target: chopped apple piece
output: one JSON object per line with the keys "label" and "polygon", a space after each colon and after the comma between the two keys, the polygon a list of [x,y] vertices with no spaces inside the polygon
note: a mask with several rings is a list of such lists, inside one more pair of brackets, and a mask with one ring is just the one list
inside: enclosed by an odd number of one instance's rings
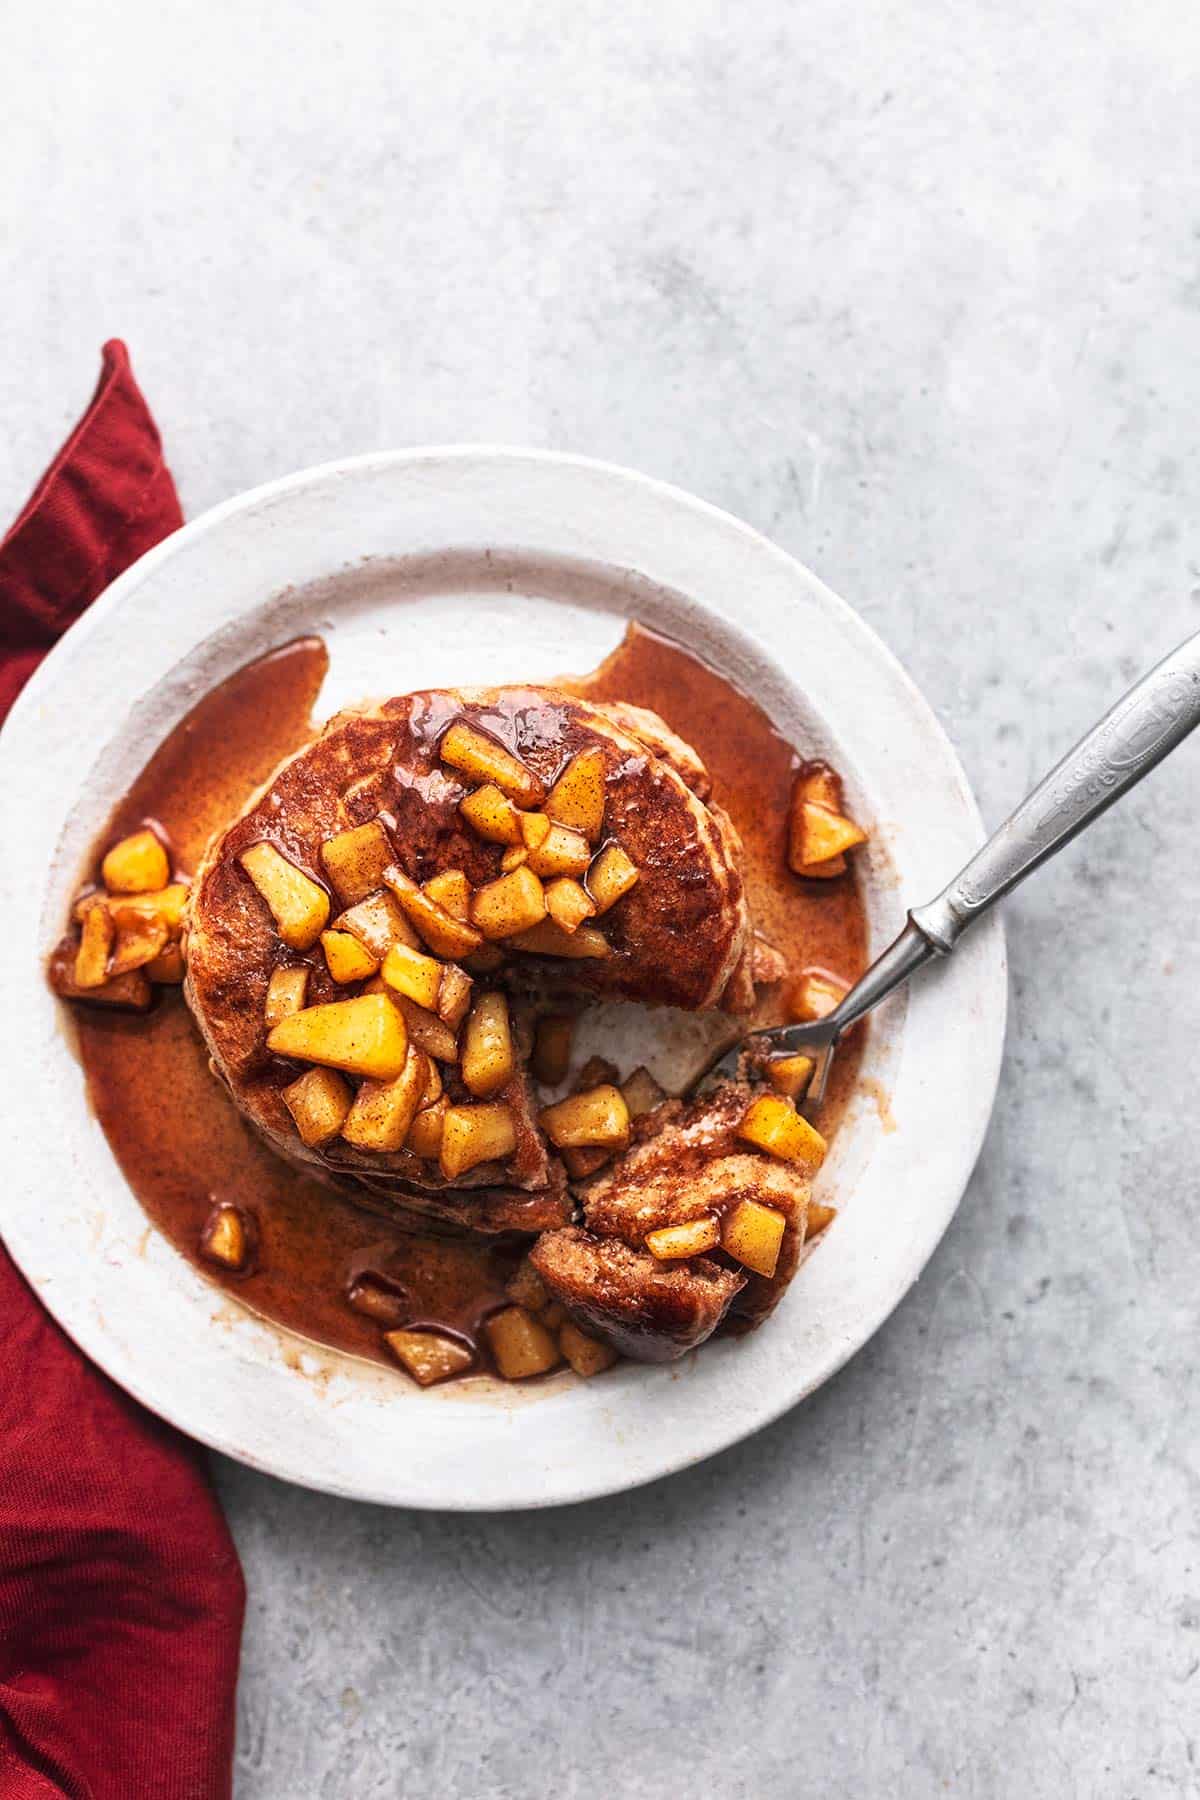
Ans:
{"label": "chopped apple piece", "polygon": [[270,1032],[266,1043],[273,1054],[332,1067],[369,1080],[390,1081],[402,1072],[407,1054],[408,1036],[402,1014],[385,994],[362,994],[349,999],[309,1007],[282,1019]]}
{"label": "chopped apple piece", "polygon": [[380,971],[385,984],[427,1010],[436,1012],[443,974],[443,964],[436,959],[405,945],[395,945],[389,951]]}
{"label": "chopped apple piece", "polygon": [[578,1148],[566,1147],[561,1150],[560,1154],[569,1176],[573,1181],[585,1180],[596,1173],[610,1161],[615,1153],[614,1149],[600,1148]]}
{"label": "chopped apple piece", "polygon": [[736,1129],[736,1136],[779,1159],[799,1164],[809,1173],[819,1168],[827,1152],[826,1140],[796,1110],[792,1102],[777,1095],[763,1095],[753,1101]]}
{"label": "chopped apple piece", "polygon": [[530,1312],[539,1313],[549,1303],[549,1291],[526,1256],[505,1285],[505,1294],[513,1304],[523,1307]]}
{"label": "chopped apple piece", "polygon": [[514,936],[510,941],[511,947],[525,952],[576,960],[592,958],[601,959],[611,955],[610,946],[600,931],[590,924],[580,925],[573,934],[565,932],[556,922],[548,918]]}
{"label": "chopped apple piece", "polygon": [[146,966],[166,948],[168,941],[167,927],[160,917],[135,909],[121,907],[119,899],[113,898],[110,909],[115,929],[115,939],[110,953],[109,974],[115,976]]}
{"label": "chopped apple piece", "polygon": [[260,842],[249,847],[238,860],[271,911],[283,942],[294,950],[306,950],[315,943],[328,922],[330,906],[326,891],[288,860],[270,843]]}
{"label": "chopped apple piece", "polygon": [[454,963],[443,967],[436,1005],[437,1016],[452,1030],[456,1031],[468,1009],[473,986],[472,979]]}
{"label": "chopped apple piece", "polygon": [[329,974],[336,983],[345,984],[368,979],[377,972],[379,965],[360,940],[350,932],[330,928],[321,934],[321,943]]}
{"label": "chopped apple piece", "polygon": [[545,803],[545,812],[560,824],[583,835],[590,843],[596,842],[602,834],[605,808],[605,759],[603,750],[597,746],[580,752],[573,757],[548,794]]}
{"label": "chopped apple piece", "polygon": [[483,941],[480,932],[471,925],[457,918],[427,894],[395,865],[391,865],[384,875],[385,884],[395,895],[405,913],[431,951],[436,955],[450,959],[457,959],[477,949]]}
{"label": "chopped apple piece", "polygon": [[563,1356],[576,1375],[586,1379],[603,1372],[614,1365],[618,1359],[617,1352],[608,1344],[583,1332],[572,1321],[566,1320],[558,1332],[559,1346]]}
{"label": "chopped apple piece", "polygon": [[463,959],[464,965],[474,977],[491,974],[501,967],[505,960],[504,950],[497,944],[486,943]]}
{"label": "chopped apple piece", "polygon": [[734,1206],[724,1219],[721,1234],[722,1247],[732,1258],[759,1275],[769,1279],[774,1275],[783,1238],[786,1221],[782,1212],[752,1199],[743,1199]]}
{"label": "chopped apple piece", "polygon": [[556,1366],[561,1360],[559,1348],[552,1335],[540,1321],[520,1306],[509,1306],[487,1318],[484,1329],[500,1375],[507,1380],[520,1380],[544,1373]]}
{"label": "chopped apple piece", "polygon": [[767,1080],[775,1092],[794,1102],[805,1093],[812,1076],[815,1065],[813,1059],[802,1054],[794,1054],[776,1058],[767,1064],[765,1071]]}
{"label": "chopped apple piece", "polygon": [[549,882],[546,887],[545,894],[548,913],[558,926],[569,934],[573,934],[584,921],[595,915],[596,909],[594,902],[579,882],[567,877],[560,877]]}
{"label": "chopped apple piece", "polygon": [[364,899],[381,886],[384,870],[393,860],[393,852],[385,829],[380,819],[341,832],[323,842],[320,859],[332,885],[343,905],[348,906]]}
{"label": "chopped apple piece", "polygon": [[529,851],[523,846],[512,846],[505,850],[501,858],[501,872],[507,874],[525,865],[529,857]]}
{"label": "chopped apple piece", "polygon": [[536,806],[545,794],[544,784],[520,759],[496,741],[465,722],[459,721],[451,726],[442,738],[439,750],[441,760],[480,784],[493,784],[520,805]]}
{"label": "chopped apple piece", "polygon": [[189,892],[185,883],[177,883],[151,892],[113,896],[94,892],[83,897],[74,907],[74,917],[81,921],[89,910],[96,906],[105,906],[111,899],[124,910],[158,918],[165,924],[170,939],[177,939],[181,934],[184,908]]}
{"label": "chopped apple piece", "polygon": [[472,922],[486,939],[495,940],[515,936],[544,919],[546,911],[545,897],[541,883],[528,867],[521,867],[476,890],[472,902]]}
{"label": "chopped apple piece", "polygon": [[96,989],[107,981],[109,956],[115,937],[115,923],[106,904],[98,904],[89,908],[83,916],[80,941],[74,962],[74,981],[80,989]]}
{"label": "chopped apple piece", "polygon": [[459,812],[477,835],[489,841],[518,847],[523,842],[519,815],[511,800],[493,783],[488,783],[465,797],[459,804]]}
{"label": "chopped apple piece", "polygon": [[444,1084],[437,1062],[426,1053],[427,1076],[425,1086],[419,1100],[419,1110],[424,1110],[432,1106],[443,1096]]}
{"label": "chopped apple piece", "polygon": [[428,1055],[442,1062],[452,1063],[458,1061],[458,1043],[456,1033],[435,1014],[421,1007],[406,997],[389,990],[393,995],[395,1004],[402,1013],[411,1042]]}
{"label": "chopped apple piece", "polygon": [[355,1097],[342,1076],[327,1068],[313,1068],[281,1091],[281,1097],[291,1113],[302,1142],[308,1147],[318,1147],[338,1136]]}
{"label": "chopped apple piece", "polygon": [[788,1011],[793,1022],[808,1022],[826,1017],[834,1011],[848,991],[846,985],[835,977],[819,969],[811,969],[803,972],[793,984],[788,995]]}
{"label": "chopped apple piece", "polygon": [[124,838],[110,848],[102,862],[101,877],[106,889],[113,893],[140,893],[163,889],[170,881],[170,864],[166,850],[153,830],[146,828]]}
{"label": "chopped apple piece", "polygon": [[552,827],[551,821],[544,812],[534,811],[518,813],[518,822],[521,834],[522,846],[529,852],[537,849],[543,844],[550,834]]}
{"label": "chopped apple piece", "polygon": [[467,1018],[464,1033],[461,1061],[462,1078],[470,1093],[477,1098],[488,1099],[501,1090],[514,1076],[516,1063],[507,1003],[504,994],[493,992],[479,997]]}
{"label": "chopped apple piece", "polygon": [[840,813],[844,811],[844,803],[841,779],[827,763],[815,761],[803,765],[796,777],[792,794],[824,807],[831,812]]}
{"label": "chopped apple piece", "polygon": [[668,1096],[662,1087],[644,1066],[638,1066],[620,1087],[632,1120],[636,1119],[656,1109]]}
{"label": "chopped apple piece", "polygon": [[541,878],[578,877],[586,873],[591,861],[591,848],[584,836],[555,823],[540,845],[529,849],[528,862],[530,869]]}
{"label": "chopped apple piece", "polygon": [[410,1044],[406,1062],[400,1074],[389,1082],[363,1081],[341,1129],[341,1137],[358,1148],[383,1153],[393,1153],[402,1149],[420,1105],[426,1085],[429,1063],[425,1054]]}
{"label": "chopped apple piece", "polygon": [[511,1109],[507,1104],[492,1103],[470,1106],[449,1106],[444,1114],[440,1159],[441,1171],[448,1181],[483,1163],[506,1160],[516,1147],[515,1123]]}
{"label": "chopped apple piece", "polygon": [[466,1343],[429,1329],[400,1329],[385,1332],[385,1342],[409,1375],[424,1388],[463,1374],[472,1367],[475,1360],[474,1353]]}
{"label": "chopped apple piece", "polygon": [[284,1018],[301,1010],[304,1005],[309,970],[302,968],[278,968],[273,971],[268,983],[265,1005],[265,1022],[269,1030]]}
{"label": "chopped apple piece", "polygon": [[812,1239],[824,1231],[836,1216],[836,1208],[810,1201],[807,1208],[805,1236],[807,1241]]}
{"label": "chopped apple piece", "polygon": [[548,1087],[558,1086],[565,1079],[568,1072],[575,1022],[571,1014],[548,1014],[538,1019],[535,1030],[531,1067],[535,1080]]}
{"label": "chopped apple piece", "polygon": [[426,1160],[435,1160],[439,1157],[443,1134],[444,1118],[449,1103],[442,1097],[431,1105],[418,1111],[411,1125],[406,1141],[406,1147],[416,1155]]}
{"label": "chopped apple piece", "polygon": [[557,1148],[623,1148],[628,1144],[630,1133],[629,1113],[623,1096],[618,1088],[610,1084],[604,1084],[573,1095],[543,1110],[539,1116],[542,1128]]}
{"label": "chopped apple piece", "polygon": [[402,1325],[412,1312],[412,1303],[401,1285],[374,1271],[366,1271],[353,1280],[346,1294],[347,1301],[352,1309],[382,1326],[394,1328]]}
{"label": "chopped apple piece", "polygon": [[619,844],[608,844],[596,857],[586,872],[586,886],[599,914],[605,913],[639,881],[639,870]]}
{"label": "chopped apple piece", "polygon": [[662,1227],[648,1233],[645,1241],[647,1249],[659,1260],[676,1260],[707,1252],[720,1242],[720,1227],[718,1219],[712,1214],[676,1225]]}
{"label": "chopped apple piece", "polygon": [[145,973],[151,981],[159,985],[181,985],[185,978],[186,966],[181,945],[177,942],[169,942],[161,953],[145,965]]}
{"label": "chopped apple piece", "polygon": [[208,1260],[234,1272],[242,1271],[246,1265],[251,1250],[252,1229],[244,1213],[237,1206],[227,1203],[220,1203],[211,1211],[204,1227],[200,1242],[201,1254]]}
{"label": "chopped apple piece", "polygon": [[794,792],[789,817],[788,866],[798,874],[817,878],[841,872],[845,866],[844,856],[847,851],[866,841],[866,833],[846,816],[801,795],[799,787]]}
{"label": "chopped apple piece", "polygon": [[428,897],[461,922],[469,919],[471,887],[466,874],[459,869],[444,870],[423,884],[423,891]]}
{"label": "chopped apple piece", "polygon": [[81,987],[74,978],[75,955],[72,951],[65,955],[57,953],[51,965],[50,974],[51,985],[57,994],[66,999],[139,1012],[148,1011],[155,997],[146,970],[138,970],[110,979],[95,987]]}
{"label": "chopped apple piece", "polygon": [[358,939],[379,965],[393,944],[404,943],[415,949],[421,948],[421,941],[395,897],[389,891],[381,890],[370,895],[342,913],[334,921],[334,929],[349,932]]}

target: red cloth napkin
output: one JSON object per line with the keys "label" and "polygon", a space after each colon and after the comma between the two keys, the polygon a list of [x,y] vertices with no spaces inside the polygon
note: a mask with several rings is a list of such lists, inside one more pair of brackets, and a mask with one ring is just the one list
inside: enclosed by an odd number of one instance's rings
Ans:
{"label": "red cloth napkin", "polygon": [[[221,1800],[231,1794],[235,1689],[245,1591],[237,1555],[195,1445],[144,1411],[88,1362],[52,1321],[0,1245],[0,1796],[0,1800]],[[0,547],[0,720],[47,650],[117,574],[183,521],[156,427],[132,374],[124,343],[105,344],[101,380],[88,408]]]}

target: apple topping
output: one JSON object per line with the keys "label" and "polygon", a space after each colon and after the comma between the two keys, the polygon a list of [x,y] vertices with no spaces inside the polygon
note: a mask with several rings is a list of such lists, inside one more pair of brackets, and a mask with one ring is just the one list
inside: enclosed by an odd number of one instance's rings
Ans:
{"label": "apple topping", "polygon": [[836,1208],[810,1201],[807,1207],[805,1237],[807,1242],[825,1230],[836,1216]]}
{"label": "apple topping", "polygon": [[808,1172],[813,1172],[822,1165],[827,1149],[826,1141],[797,1110],[791,1101],[778,1095],[763,1095],[753,1101],[736,1129],[736,1135],[746,1142],[778,1159],[799,1164]]}
{"label": "apple topping", "polygon": [[110,893],[137,894],[164,889],[170,880],[170,865],[166,850],[154,832],[147,828],[123,838],[109,849],[102,862],[101,876],[104,886]]}
{"label": "apple topping", "polygon": [[153,991],[148,975],[149,967],[105,980],[98,986],[80,987],[75,978],[75,957],[73,953],[64,957],[61,953],[55,956],[49,972],[52,988],[62,998],[139,1012],[146,1012],[153,1002]]}
{"label": "apple topping", "polygon": [[569,1319],[562,1324],[558,1334],[559,1347],[563,1356],[575,1374],[583,1378],[590,1378],[612,1367],[618,1360],[617,1352],[608,1344],[583,1332]]}
{"label": "apple topping", "polygon": [[475,1358],[471,1349],[462,1341],[428,1329],[397,1329],[384,1333],[385,1342],[409,1375],[424,1388],[465,1373],[473,1365]]}
{"label": "apple topping", "polygon": [[200,1252],[206,1259],[232,1272],[242,1271],[248,1262],[252,1246],[253,1232],[250,1221],[241,1209],[231,1203],[220,1203],[211,1210],[200,1239]]}
{"label": "apple topping", "polygon": [[169,931],[160,916],[138,909],[122,907],[118,896],[108,904],[115,931],[109,962],[109,976],[117,976],[148,965],[167,947]]}
{"label": "apple topping", "polygon": [[449,1029],[456,1031],[469,1007],[473,984],[472,978],[454,963],[443,967],[436,1008],[438,1016]]}
{"label": "apple topping", "polygon": [[618,844],[608,844],[595,858],[586,873],[586,887],[594,902],[597,913],[604,914],[639,881],[639,871],[625,851]]}
{"label": "apple topping", "polygon": [[449,1106],[444,1114],[440,1159],[441,1170],[447,1180],[452,1180],[483,1163],[506,1160],[516,1148],[515,1122],[510,1106],[501,1103]]}
{"label": "apple topping", "polygon": [[793,1054],[775,1058],[766,1065],[765,1072],[768,1083],[775,1092],[792,1101],[799,1099],[807,1089],[815,1067],[813,1059],[803,1054]]}
{"label": "apple topping", "polygon": [[536,1081],[547,1087],[555,1087],[565,1080],[569,1066],[575,1021],[571,1014],[547,1014],[538,1019],[535,1029],[534,1040],[530,1067]]}
{"label": "apple topping", "polygon": [[547,918],[511,937],[511,948],[535,954],[571,959],[606,958],[611,954],[610,946],[601,932],[589,923],[582,924],[572,933],[568,933],[552,919]]}
{"label": "apple topping", "polygon": [[479,784],[492,784],[520,805],[536,806],[544,796],[544,784],[520,759],[497,742],[465,722],[459,721],[452,725],[440,741],[439,754],[442,761]]}
{"label": "apple topping", "polygon": [[552,787],[545,801],[545,812],[560,824],[582,835],[592,844],[600,838],[603,828],[605,805],[605,760],[603,750],[596,746],[580,752],[573,757]]}
{"label": "apple topping", "polygon": [[471,893],[471,886],[465,873],[457,869],[449,869],[439,873],[423,884],[423,891],[427,897],[460,921],[467,921],[469,917]]}
{"label": "apple topping", "polygon": [[540,847],[549,836],[552,826],[551,820],[543,811],[519,812],[517,817],[521,835],[521,843],[527,853]]}
{"label": "apple topping", "polygon": [[365,824],[342,832],[324,841],[321,847],[321,860],[326,874],[343,905],[348,906],[364,899],[381,886],[384,871],[394,858],[386,831],[381,821],[373,820]]}
{"label": "apple topping", "polygon": [[516,1070],[516,1060],[507,1003],[503,993],[492,992],[480,996],[468,1016],[464,1032],[461,1067],[463,1081],[472,1095],[481,1099],[491,1098],[512,1080]]}
{"label": "apple topping", "polygon": [[410,1040],[428,1055],[442,1062],[453,1063],[458,1060],[458,1041],[455,1031],[445,1024],[438,1016],[393,990],[389,990],[404,1019]]}
{"label": "apple topping", "polygon": [[270,1030],[284,1018],[303,1009],[309,972],[305,967],[294,968],[278,968],[273,971],[268,983],[264,1012],[266,1027]]}
{"label": "apple topping", "polygon": [[354,1099],[352,1091],[342,1076],[327,1068],[313,1068],[281,1091],[281,1097],[291,1114],[302,1142],[309,1147],[319,1147],[331,1141],[340,1132]]}
{"label": "apple topping", "polygon": [[412,1308],[408,1295],[401,1285],[374,1271],[366,1271],[352,1281],[346,1293],[347,1302],[352,1309],[385,1328],[394,1328],[402,1325],[411,1314]]}
{"label": "apple topping", "polygon": [[478,948],[482,941],[481,933],[470,924],[456,917],[393,864],[385,872],[384,881],[427,946],[435,955],[456,960]]}
{"label": "apple topping", "polygon": [[389,1081],[398,1076],[404,1067],[409,1042],[403,1015],[385,994],[362,994],[356,997],[306,1008],[282,1019],[270,1032],[266,1044],[274,1055],[328,1066],[365,1079]]}
{"label": "apple topping", "polygon": [[501,873],[507,874],[525,865],[529,858],[529,851],[522,845],[508,847],[502,855],[500,863]]}
{"label": "apple topping", "polygon": [[485,1321],[484,1328],[499,1373],[505,1380],[520,1380],[544,1373],[555,1367],[562,1360],[557,1343],[545,1325],[522,1307],[513,1305],[493,1314]]}
{"label": "apple topping", "polygon": [[519,814],[512,802],[494,783],[488,783],[466,796],[459,804],[459,813],[478,836],[486,840],[513,847],[522,845],[523,839]]}
{"label": "apple topping", "polygon": [[306,950],[316,942],[328,921],[330,909],[329,898],[325,890],[288,860],[272,845],[264,841],[254,844],[242,853],[238,860],[271,912],[283,942],[294,950]]}
{"label": "apple topping", "polygon": [[676,1260],[703,1253],[715,1247],[721,1240],[720,1223],[714,1215],[708,1215],[677,1225],[661,1227],[648,1233],[645,1241],[647,1250],[658,1260]]}
{"label": "apple topping", "polygon": [[654,1110],[668,1098],[667,1093],[644,1066],[640,1066],[620,1085],[631,1119],[636,1119]]}
{"label": "apple topping", "polygon": [[546,905],[550,917],[561,930],[573,935],[581,924],[596,914],[596,906],[584,887],[576,880],[564,876],[550,881],[545,888]]}
{"label": "apple topping", "polygon": [[729,1256],[755,1273],[768,1279],[774,1276],[783,1239],[786,1221],[782,1212],[749,1198],[739,1201],[724,1218],[721,1231],[721,1246]]}
{"label": "apple topping", "polygon": [[420,1105],[427,1082],[428,1060],[423,1052],[410,1044],[405,1064],[399,1075],[390,1081],[363,1081],[341,1128],[342,1137],[357,1148],[391,1154],[402,1149]]}
{"label": "apple topping", "polygon": [[427,1011],[436,1012],[442,983],[443,965],[436,959],[399,943],[390,949],[383,963],[380,973],[388,987],[405,996]]}
{"label": "apple topping", "polygon": [[402,943],[416,949],[421,948],[421,941],[395,897],[385,889],[368,896],[343,912],[334,922],[335,928],[354,935],[379,965],[393,944]]}
{"label": "apple topping", "polygon": [[101,903],[88,908],[82,919],[80,940],[74,963],[74,982],[80,989],[97,989],[107,981],[109,956],[115,937],[115,924],[107,905]]}
{"label": "apple topping", "polygon": [[188,886],[184,883],[175,883],[146,893],[113,895],[94,892],[83,896],[76,904],[73,915],[80,923],[92,907],[117,903],[125,910],[159,918],[167,928],[168,936],[173,940],[181,936],[184,910],[188,895]]}
{"label": "apple topping", "polygon": [[493,941],[519,935],[545,918],[546,902],[541,883],[528,867],[522,866],[477,889],[472,900],[472,922],[484,938]]}
{"label": "apple topping", "polygon": [[831,878],[845,872],[847,851],[866,841],[866,833],[844,813],[840,780],[827,765],[815,763],[800,770],[793,787],[788,822],[788,865],[796,873],[809,878]]}
{"label": "apple topping", "polygon": [[442,1097],[431,1105],[423,1108],[415,1115],[406,1140],[406,1147],[420,1158],[427,1160],[437,1160],[440,1154],[445,1114],[449,1103]]}
{"label": "apple topping", "polygon": [[803,972],[792,985],[788,994],[788,1009],[790,1017],[794,1022],[808,1022],[826,1017],[835,1010],[848,991],[846,985],[837,978],[820,969],[810,969]]}
{"label": "apple topping", "polygon": [[586,873],[592,859],[590,845],[582,835],[558,824],[551,824],[547,834],[536,847],[528,846],[528,865],[535,875],[548,880],[560,877],[579,877]]}
{"label": "apple topping", "polygon": [[343,985],[367,979],[376,973],[379,965],[359,939],[351,933],[336,929],[328,929],[321,934],[321,943],[329,974],[336,983]]}
{"label": "apple topping", "polygon": [[544,1110],[539,1115],[542,1128],[556,1148],[587,1148],[622,1149],[629,1143],[630,1123],[628,1109],[620,1089],[608,1083],[569,1096]]}

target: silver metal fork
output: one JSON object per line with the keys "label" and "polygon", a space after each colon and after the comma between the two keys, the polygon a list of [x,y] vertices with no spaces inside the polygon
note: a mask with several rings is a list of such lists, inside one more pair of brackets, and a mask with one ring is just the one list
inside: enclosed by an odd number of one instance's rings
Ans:
{"label": "silver metal fork", "polygon": [[736,1076],[748,1052],[757,1061],[803,1052],[817,1063],[803,1105],[814,1110],[823,1098],[838,1041],[847,1028],[869,1013],[931,959],[951,953],[965,929],[1136,784],[1200,723],[1200,635],[1198,631],[1139,680],[1057,764],[934,900],[910,910],[904,930],[824,1019],[749,1033],[708,1066],[692,1085],[692,1091],[716,1079]]}

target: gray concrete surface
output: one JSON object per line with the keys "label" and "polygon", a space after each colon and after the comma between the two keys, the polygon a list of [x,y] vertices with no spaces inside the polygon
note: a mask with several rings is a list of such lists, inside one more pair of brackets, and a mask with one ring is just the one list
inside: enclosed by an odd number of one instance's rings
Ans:
{"label": "gray concrete surface", "polygon": [[[191,512],[248,485],[341,452],[434,440],[504,440],[591,452],[665,476],[738,512],[816,567],[895,648],[951,729],[991,820],[1141,666],[1200,622],[1200,20],[1193,0],[718,4],[718,0],[291,4],[31,6],[10,9],[0,80],[6,353],[0,372],[0,506],[11,512],[87,393],[105,334],[128,337]],[[760,1438],[686,1475],[611,1503],[526,1517],[463,1519],[388,1514],[291,1490],[229,1464],[217,1472],[251,1582],[238,1759],[238,1800],[725,1795],[755,1800],[1200,1794],[1200,1187],[1197,1180],[1200,745],[1186,751],[1009,907],[1014,1011],[996,1121],[958,1218],[917,1290],[840,1379]]]}

